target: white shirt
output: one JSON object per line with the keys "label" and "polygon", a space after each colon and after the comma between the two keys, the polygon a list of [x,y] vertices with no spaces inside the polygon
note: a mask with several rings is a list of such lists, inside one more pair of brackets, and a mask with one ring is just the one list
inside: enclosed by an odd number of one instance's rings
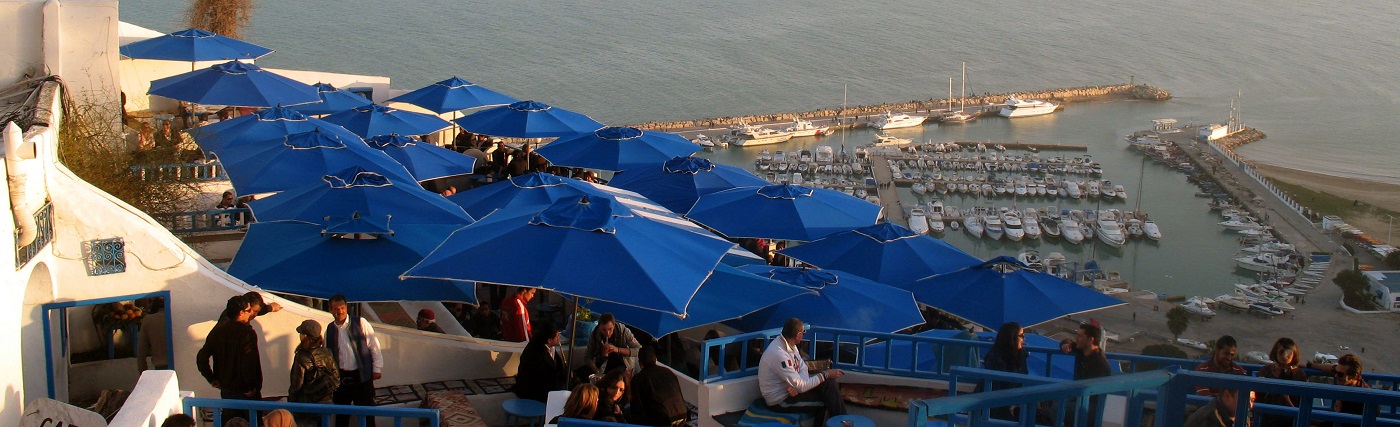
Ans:
{"label": "white shirt", "polygon": [[779,336],[771,342],[761,357],[758,376],[759,380],[760,392],[767,404],[776,405],[788,398],[787,387],[792,386],[797,388],[799,393],[808,391],[816,387],[823,382],[824,377],[819,375],[810,375],[806,364],[796,346],[789,345],[783,337]]}
{"label": "white shirt", "polygon": [[[346,322],[331,322],[338,332],[337,343],[338,348],[337,353],[343,356],[349,355],[349,357],[338,357],[339,370],[352,371],[360,369],[358,356],[348,332],[349,328],[348,318]],[[372,372],[381,373],[383,365],[379,344],[372,327],[368,321],[363,317],[359,318],[362,330],[369,345],[373,363]]]}

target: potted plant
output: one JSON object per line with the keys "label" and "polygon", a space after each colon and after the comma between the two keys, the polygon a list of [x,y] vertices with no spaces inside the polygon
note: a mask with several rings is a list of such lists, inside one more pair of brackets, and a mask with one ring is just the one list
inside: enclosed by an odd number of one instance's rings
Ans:
{"label": "potted plant", "polygon": [[586,344],[597,325],[597,319],[596,314],[580,303],[576,308],[574,324],[567,329],[574,331],[569,336],[575,342],[579,344]]}

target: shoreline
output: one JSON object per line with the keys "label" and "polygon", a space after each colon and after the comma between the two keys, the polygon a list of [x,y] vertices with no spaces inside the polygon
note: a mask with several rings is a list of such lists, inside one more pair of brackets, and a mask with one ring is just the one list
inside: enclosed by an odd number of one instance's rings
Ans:
{"label": "shoreline", "polygon": [[[1400,212],[1400,185],[1307,171],[1269,163],[1249,161],[1257,171],[1271,179],[1351,200],[1357,200],[1367,204],[1391,211]],[[1346,222],[1374,236],[1386,236],[1389,226],[1386,218],[1378,218],[1367,216],[1362,218],[1352,217],[1343,217]],[[1305,205],[1306,201],[1299,201]]]}

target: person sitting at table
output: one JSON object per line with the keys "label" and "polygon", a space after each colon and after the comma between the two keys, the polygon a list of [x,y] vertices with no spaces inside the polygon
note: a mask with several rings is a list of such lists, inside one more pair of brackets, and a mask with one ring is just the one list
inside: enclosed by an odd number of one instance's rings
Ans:
{"label": "person sitting at table", "polygon": [[598,401],[598,408],[593,419],[599,421],[625,424],[629,423],[624,414],[623,409],[628,401],[626,376],[624,371],[619,369],[611,371],[598,381],[601,394]]}
{"label": "person sitting at table", "polygon": [[656,350],[653,345],[641,348],[639,359],[642,368],[633,377],[631,382],[633,386],[629,420],[635,424],[651,426],[666,426],[681,425],[688,419],[689,411],[683,397],[677,377],[672,370],[657,363]]}
{"label": "person sitting at table", "polygon": [[592,332],[587,346],[588,364],[582,368],[587,370],[586,374],[605,373],[617,369],[626,369],[630,371],[633,367],[632,357],[636,356],[641,349],[641,345],[629,328],[617,321],[613,313],[605,313],[598,317],[598,324]]}
{"label": "person sitting at table", "polygon": [[845,373],[838,369],[831,369],[814,375],[810,373],[798,347],[806,331],[805,325],[799,318],[790,318],[785,322],[780,336],[772,341],[760,360],[758,376],[760,392],[769,409],[780,412],[816,412],[818,425],[825,425],[827,418],[847,414],[837,381]]}
{"label": "person sitting at table", "polygon": [[560,338],[559,332],[551,322],[544,322],[534,328],[533,335],[521,354],[515,383],[511,390],[518,398],[546,402],[550,391],[564,390],[566,386],[566,368],[562,356],[557,350]]}
{"label": "person sitting at table", "polygon": [[549,420],[548,424],[552,424],[557,425],[561,418],[571,418],[587,420],[593,419],[597,410],[599,398],[599,390],[595,385],[586,383],[576,386],[567,399],[565,405],[563,412],[559,415]]}

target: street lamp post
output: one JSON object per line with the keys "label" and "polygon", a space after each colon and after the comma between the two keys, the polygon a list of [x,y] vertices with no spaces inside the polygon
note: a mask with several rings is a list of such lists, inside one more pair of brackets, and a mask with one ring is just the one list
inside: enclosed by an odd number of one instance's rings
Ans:
{"label": "street lamp post", "polygon": [[1389,245],[1393,245],[1394,243],[1392,239],[1393,227],[1393,222],[1395,217],[1393,215],[1387,214],[1389,221],[1387,237],[1386,242]]}

